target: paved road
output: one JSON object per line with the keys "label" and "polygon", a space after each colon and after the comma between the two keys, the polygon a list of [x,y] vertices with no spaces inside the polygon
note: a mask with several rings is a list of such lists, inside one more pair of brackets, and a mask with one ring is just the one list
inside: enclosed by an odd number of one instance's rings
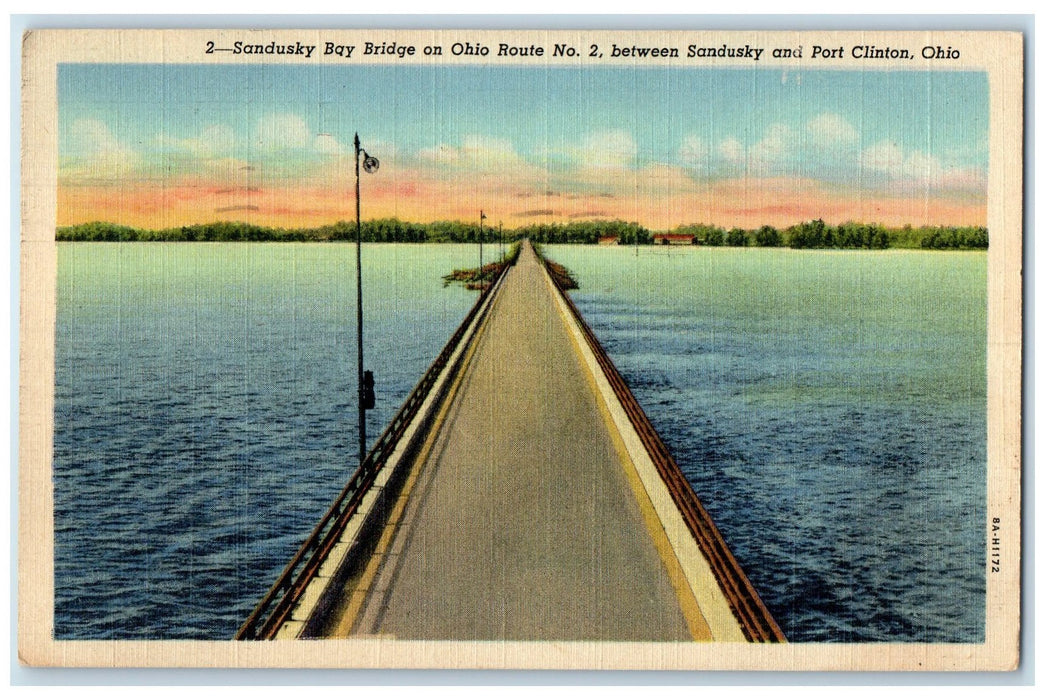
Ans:
{"label": "paved road", "polygon": [[591,386],[535,255],[526,245],[515,268],[509,272],[428,457],[420,467],[386,551],[372,562],[370,592],[340,623],[334,635],[391,635],[401,639],[508,640],[690,640],[704,620],[687,620],[627,478]]}

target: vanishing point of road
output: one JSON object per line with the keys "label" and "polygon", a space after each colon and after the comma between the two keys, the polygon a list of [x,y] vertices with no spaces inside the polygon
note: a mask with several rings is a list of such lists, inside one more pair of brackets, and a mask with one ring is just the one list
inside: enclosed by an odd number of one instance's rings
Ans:
{"label": "vanishing point of road", "polygon": [[784,641],[783,635],[604,350],[528,242],[523,242],[516,262],[483,295],[294,559],[238,633],[237,639],[332,638],[376,638],[406,640],[721,641]]}

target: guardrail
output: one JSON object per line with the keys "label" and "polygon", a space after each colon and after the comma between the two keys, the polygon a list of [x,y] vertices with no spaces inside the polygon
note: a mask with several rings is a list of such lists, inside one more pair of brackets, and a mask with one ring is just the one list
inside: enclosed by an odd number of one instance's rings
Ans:
{"label": "guardrail", "polygon": [[[739,565],[720,532],[621,375],[570,297],[561,286],[558,276],[549,270],[549,274],[582,331],[591,350],[635,429],[680,512],[685,522],[712,569],[746,638],[753,642],[783,642],[787,639]],[[548,268],[548,261],[540,256],[543,264]]]}
{"label": "guardrail", "polygon": [[305,590],[344,531],[351,518],[356,514],[363,499],[422,405],[462,339],[509,266],[503,265],[497,276],[484,290],[439,355],[432,363],[347,484],[273,585],[236,633],[234,640],[271,640],[290,616]]}

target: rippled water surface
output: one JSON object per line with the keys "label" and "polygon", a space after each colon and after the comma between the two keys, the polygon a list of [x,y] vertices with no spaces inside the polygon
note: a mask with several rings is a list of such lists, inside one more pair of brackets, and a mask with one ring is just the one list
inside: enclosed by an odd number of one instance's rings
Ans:
{"label": "rippled water surface", "polygon": [[[354,246],[334,244],[64,244],[59,244],[56,356],[55,458],[56,638],[230,638],[341,490],[357,457]],[[459,287],[442,287],[441,274],[473,262],[474,247],[377,245],[364,247],[366,361],[377,377],[378,408],[367,416],[371,444],[466,314],[476,295]]]}
{"label": "rippled water surface", "polygon": [[578,248],[549,247],[549,254],[575,272],[582,286],[573,297],[639,399],[787,636],[794,641],[979,641],[984,635],[986,447],[986,253],[755,250]]}
{"label": "rippled water surface", "polygon": [[[583,286],[573,296],[649,414],[770,608],[791,640],[975,641],[984,636],[986,256],[982,253],[846,252],[743,250],[549,247],[551,255],[575,271]],[[334,244],[59,244],[54,480],[55,494],[56,638],[230,638],[347,480],[355,453],[354,246]],[[365,247],[367,365],[377,376],[378,408],[369,416],[368,433],[375,438],[469,309],[475,294],[440,282],[449,269],[476,263],[474,246],[379,245]]]}

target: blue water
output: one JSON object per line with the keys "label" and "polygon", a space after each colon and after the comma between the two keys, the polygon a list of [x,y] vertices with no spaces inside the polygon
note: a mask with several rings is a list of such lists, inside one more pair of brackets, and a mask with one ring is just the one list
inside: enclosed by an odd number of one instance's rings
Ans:
{"label": "blue water", "polygon": [[[357,452],[354,246],[333,244],[64,244],[59,244],[57,313],[54,473],[55,499],[55,638],[63,639],[230,638],[329,506],[352,471]],[[367,367],[376,372],[378,403],[367,419],[371,444],[468,311],[476,295],[459,287],[443,288],[440,276],[471,262],[474,252],[469,246],[366,246],[364,284]]]}
{"label": "blue water", "polygon": [[791,641],[884,641],[977,642],[984,638],[986,522],[986,253],[965,253],[695,249],[550,248],[548,254],[574,271],[581,284],[574,299],[664,439],[762,597]]}
{"label": "blue water", "polygon": [[[549,247],[551,255],[575,271],[583,286],[573,296],[621,370],[785,632],[792,641],[978,641],[984,636],[986,255],[981,253],[859,252],[744,250]],[[59,244],[55,432],[55,637],[62,639],[230,638],[335,497],[352,470],[357,448],[355,401],[354,246],[334,244],[87,244]],[[368,434],[374,439],[466,313],[476,293],[442,285],[440,275],[476,262],[470,246],[375,245],[365,247],[367,364],[377,377],[378,408],[369,415]]]}

